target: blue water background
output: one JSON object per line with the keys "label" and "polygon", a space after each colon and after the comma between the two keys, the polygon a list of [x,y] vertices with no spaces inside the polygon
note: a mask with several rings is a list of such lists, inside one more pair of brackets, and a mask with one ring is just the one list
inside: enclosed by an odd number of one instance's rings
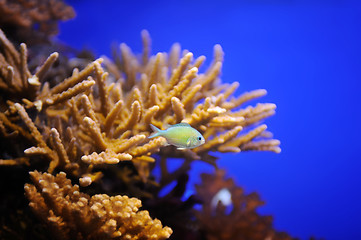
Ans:
{"label": "blue water background", "polygon": [[[360,152],[361,146],[360,132],[361,119],[361,1],[278,0],[200,1],[194,0],[142,1],[90,0],[84,1],[69,1],[77,12],[77,18],[62,24],[59,39],[76,48],[86,47],[95,51],[98,56],[104,54],[110,56],[110,45],[115,42],[126,42],[136,53],[141,51],[140,31],[147,28],[152,38],[152,53],[169,50],[173,42],[179,42],[181,46],[193,52],[195,56],[207,55],[207,65],[211,61],[214,44],[221,44],[225,52],[225,59],[221,77],[224,82],[241,82],[237,94],[254,89],[264,88],[268,90],[268,95],[259,101],[277,103],[277,114],[266,121],[269,130],[274,133],[274,137],[281,140],[282,154],[258,152],[220,155],[219,165],[225,168],[247,192],[258,191],[267,204],[260,209],[261,214],[273,214],[276,229],[287,231],[292,235],[303,239],[314,236],[331,240],[344,239],[361,239],[361,162]],[[204,169],[210,170],[208,165],[197,163],[192,171],[192,183],[199,180],[198,174]]]}

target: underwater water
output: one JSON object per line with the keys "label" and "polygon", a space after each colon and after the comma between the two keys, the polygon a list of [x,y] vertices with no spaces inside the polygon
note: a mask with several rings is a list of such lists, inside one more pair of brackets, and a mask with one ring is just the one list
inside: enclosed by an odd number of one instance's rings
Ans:
{"label": "underwater water", "polygon": [[[305,239],[311,236],[328,239],[361,239],[360,218],[361,214],[360,193],[361,176],[360,172],[361,94],[361,44],[361,3],[357,1],[310,1],[287,0],[203,1],[137,1],[133,3],[122,1],[73,0],[67,2],[75,8],[77,15],[75,19],[61,24],[59,39],[76,48],[86,47],[95,51],[97,55],[110,55],[110,45],[115,42],[126,42],[136,53],[141,51],[140,30],[147,29],[152,37],[152,53],[168,50],[174,42],[179,42],[183,48],[190,50],[196,56],[207,55],[206,65],[210,63],[214,44],[221,44],[226,54],[222,72],[222,81],[229,82],[239,81],[240,85],[237,94],[259,88],[267,89],[268,95],[259,101],[277,103],[276,115],[266,120],[268,128],[281,143],[282,152],[278,154],[263,152],[251,152],[236,154],[219,154],[219,165],[227,169],[229,175],[248,191],[257,191],[266,202],[260,212],[273,215],[276,230],[286,231],[293,236]],[[210,171],[212,167],[199,163],[193,166],[191,182],[198,181],[200,171]]]}

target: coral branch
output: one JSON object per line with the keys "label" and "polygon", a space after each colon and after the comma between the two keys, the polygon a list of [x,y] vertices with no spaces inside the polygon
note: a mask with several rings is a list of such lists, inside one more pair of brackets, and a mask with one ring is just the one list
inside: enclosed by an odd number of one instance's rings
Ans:
{"label": "coral branch", "polygon": [[118,116],[121,110],[123,105],[123,101],[121,100],[117,101],[111,110],[107,115],[104,124],[104,131],[108,134],[114,122]]}
{"label": "coral branch", "polygon": [[32,81],[40,83],[44,77],[45,75],[49,70],[58,58],[59,54],[56,52],[54,52],[47,58],[43,65],[38,68],[34,76],[33,75],[34,80]]}
{"label": "coral branch", "polygon": [[172,107],[176,117],[176,122],[178,123],[182,121],[185,117],[186,113],[183,105],[177,97],[173,97],[171,100],[172,104]]}
{"label": "coral branch", "polygon": [[95,61],[87,66],[87,67],[80,72],[76,74],[74,74],[69,78],[66,79],[62,82],[53,88],[51,90],[51,94],[58,94],[65,91],[70,88],[78,84],[88,77],[90,74],[94,72],[94,69],[97,62],[99,64],[104,60],[100,58]]}
{"label": "coral branch", "polygon": [[52,95],[44,101],[44,105],[55,105],[55,104],[63,102],[73,97],[74,96],[78,95],[78,94],[87,90],[95,84],[95,81],[93,80],[86,80],[77,84],[73,87],[68,89],[67,90],[57,94]]}
{"label": "coral branch", "polygon": [[100,129],[97,125],[91,118],[87,117],[85,117],[84,120],[85,126],[89,132],[92,137],[93,140],[97,147],[101,150],[105,150],[107,147],[107,145],[101,133]]}
{"label": "coral branch", "polygon": [[131,111],[130,116],[127,121],[123,124],[117,127],[114,133],[114,137],[116,137],[120,135],[123,132],[128,129],[130,129],[138,122],[141,115],[141,107],[139,102],[138,101],[134,101],[131,107]]}
{"label": "coral branch", "polygon": [[43,139],[42,135],[41,134],[38,130],[33,122],[22,105],[18,103],[15,103],[15,107],[18,112],[18,113],[28,128],[33,137],[36,141],[38,145],[39,146],[43,148],[47,148],[47,145]]}
{"label": "coral branch", "polygon": [[60,138],[59,132],[54,128],[52,128],[51,131],[51,136],[53,140],[53,143],[55,147],[55,152],[56,150],[58,157],[59,155],[60,164],[61,164],[65,165],[70,163],[70,161],[68,157],[67,153],[63,144]]}
{"label": "coral branch", "polygon": [[116,153],[110,150],[106,150],[104,153],[104,151],[99,154],[95,152],[94,152],[90,155],[83,155],[81,159],[88,164],[92,164],[96,165],[101,164],[116,164],[120,162],[118,161],[128,161],[132,159],[132,157],[130,154],[124,153]]}

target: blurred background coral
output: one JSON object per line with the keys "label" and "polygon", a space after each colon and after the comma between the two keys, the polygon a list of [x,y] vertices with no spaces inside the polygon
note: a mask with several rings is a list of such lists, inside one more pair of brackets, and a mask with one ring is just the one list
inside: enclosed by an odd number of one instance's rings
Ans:
{"label": "blurred background coral", "polygon": [[[136,52],[141,52],[141,43],[139,35],[142,29],[148,29],[152,39],[152,53],[168,51],[174,42],[179,42],[182,47],[193,52],[196,57],[202,54],[207,55],[206,67],[211,63],[213,46],[220,43],[225,53],[225,59],[222,72],[222,81],[231,83],[238,80],[240,84],[236,94],[260,88],[267,89],[268,95],[261,101],[277,103],[277,114],[267,120],[268,129],[274,133],[274,137],[281,140],[282,153],[278,154],[270,152],[249,152],[241,154],[221,154],[218,163],[248,192],[257,191],[267,204],[259,210],[262,214],[273,215],[275,228],[286,231],[293,236],[303,239],[313,236],[328,239],[361,239],[359,224],[361,194],[359,190],[361,182],[359,150],[361,146],[360,136],[361,100],[360,82],[361,46],[361,5],[360,1],[334,0],[327,1],[317,0],[309,1],[289,0],[192,1],[137,1],[133,3],[122,1],[68,0],[77,14],[76,18],[60,25],[60,40],[78,49],[85,47],[95,51],[97,55],[110,55],[110,44],[116,42],[125,42]],[[212,168],[204,163],[193,164],[189,185],[192,190],[193,183],[199,181],[199,173]]]}

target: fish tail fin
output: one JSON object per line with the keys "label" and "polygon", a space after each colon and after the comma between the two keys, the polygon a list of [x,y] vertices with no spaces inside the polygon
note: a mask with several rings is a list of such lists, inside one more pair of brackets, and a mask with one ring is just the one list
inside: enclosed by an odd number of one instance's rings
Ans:
{"label": "fish tail fin", "polygon": [[153,138],[159,136],[160,136],[160,132],[163,130],[161,130],[152,124],[150,124],[150,126],[153,131],[153,133],[149,136],[147,137],[149,138]]}

